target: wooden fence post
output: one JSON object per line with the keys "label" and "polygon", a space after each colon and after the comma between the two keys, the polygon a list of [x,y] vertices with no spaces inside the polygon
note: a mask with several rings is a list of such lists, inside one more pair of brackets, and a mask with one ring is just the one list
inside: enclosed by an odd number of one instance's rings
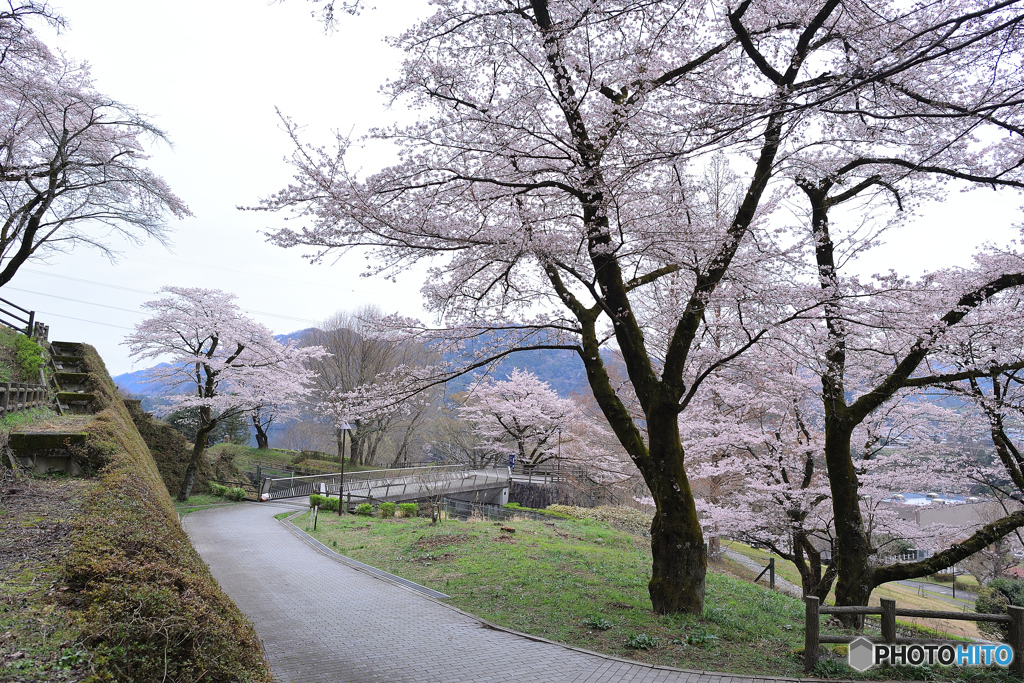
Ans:
{"label": "wooden fence post", "polygon": [[1009,644],[1012,648],[1014,657],[1009,669],[1017,676],[1024,678],[1024,607],[1008,605],[1007,612],[1011,618],[1009,633]]}
{"label": "wooden fence post", "polygon": [[11,388],[11,383],[6,381],[3,385],[3,395],[1,400],[0,398],[0,408],[2,408],[2,413],[5,417],[9,410],[9,400]]}
{"label": "wooden fence post", "polygon": [[888,643],[894,643],[896,638],[895,621],[896,604],[895,600],[883,598],[880,600],[882,613],[881,618],[881,630],[883,640]]}
{"label": "wooden fence post", "polygon": [[804,658],[804,673],[811,673],[817,664],[819,645],[819,598],[815,596],[805,596],[805,635]]}

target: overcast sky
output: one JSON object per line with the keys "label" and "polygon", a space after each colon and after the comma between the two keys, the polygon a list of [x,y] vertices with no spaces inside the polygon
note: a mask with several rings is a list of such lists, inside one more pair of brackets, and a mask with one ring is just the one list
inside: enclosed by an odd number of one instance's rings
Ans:
{"label": "overcast sky", "polygon": [[[150,115],[175,145],[154,147],[150,164],[188,205],[196,217],[171,223],[173,246],[170,251],[155,243],[121,246],[122,256],[115,265],[87,249],[24,267],[2,293],[51,326],[51,339],[89,342],[98,348],[112,375],[135,369],[120,339],[145,316],[139,306],[163,285],[215,287],[238,294],[240,305],[278,334],[307,327],[341,309],[350,310],[371,302],[390,312],[421,316],[419,289],[422,272],[411,273],[397,283],[358,278],[364,259],[356,254],[334,263],[310,266],[297,250],[283,250],[265,243],[260,231],[281,225],[281,217],[237,211],[286,185],[291,175],[283,159],[291,149],[279,126],[275,106],[306,126],[311,139],[326,140],[332,129],[359,134],[369,126],[410,116],[405,112],[387,110],[377,87],[396,71],[401,55],[384,44],[383,36],[396,34],[430,9],[424,0],[388,1],[385,9],[369,9],[357,17],[342,17],[337,31],[326,35],[304,0],[270,4],[260,0],[144,2],[137,0],[56,0],[70,27],[59,36],[41,29],[47,43],[91,64],[99,90]],[[889,244],[862,267],[866,275],[890,268],[913,275],[928,267],[968,264],[972,249],[986,239],[1005,242],[1020,219],[1019,197],[984,190],[926,211],[913,226],[889,237]],[[380,160],[364,154],[367,166]]]}
{"label": "overcast sky", "polygon": [[90,64],[99,90],[148,114],[169,136],[174,146],[153,146],[151,165],[189,206],[196,217],[171,223],[173,247],[169,250],[155,243],[121,246],[122,257],[114,264],[85,248],[22,268],[2,295],[37,313],[51,328],[51,339],[89,342],[98,348],[113,375],[134,369],[120,339],[145,316],[139,306],[163,285],[214,287],[238,294],[240,305],[278,334],[311,326],[336,311],[371,303],[409,315],[421,315],[418,273],[397,284],[357,277],[365,262],[360,256],[332,265],[310,266],[299,250],[286,250],[266,244],[260,231],[282,223],[278,216],[237,211],[286,185],[292,175],[283,160],[291,146],[281,129],[275,107],[307,126],[311,138],[327,139],[332,129],[357,132],[406,114],[387,110],[377,88],[398,67],[400,55],[381,39],[426,10],[426,2],[388,3],[401,12],[364,11],[360,17],[344,17],[337,31],[327,35],[303,0],[272,4],[256,0],[185,1],[172,3],[113,0],[57,0],[70,25],[60,36],[39,29],[48,44]]}

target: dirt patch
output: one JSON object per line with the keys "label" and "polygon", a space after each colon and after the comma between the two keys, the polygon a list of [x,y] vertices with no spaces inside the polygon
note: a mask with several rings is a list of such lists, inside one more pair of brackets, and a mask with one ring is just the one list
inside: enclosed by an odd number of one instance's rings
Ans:
{"label": "dirt patch", "polygon": [[450,552],[446,552],[439,555],[428,555],[408,560],[411,562],[426,565],[443,562],[451,559],[455,557],[455,554]]}
{"label": "dirt patch", "polygon": [[468,540],[470,536],[463,534],[444,534],[425,537],[417,540],[411,545],[417,549],[430,549],[448,545],[454,545],[462,543]]}
{"label": "dirt patch", "polygon": [[611,602],[607,603],[609,607],[620,609],[628,609],[630,610],[635,608],[633,605],[623,602],[616,601],[618,602]]}
{"label": "dirt patch", "polygon": [[0,470],[4,475],[0,480],[0,622],[0,681],[50,681],[71,682],[83,680],[92,673],[87,657],[74,642],[73,619],[62,605],[66,600],[59,570],[72,528],[69,520],[81,510],[82,496],[92,483],[76,479],[33,480],[26,477],[13,481],[8,471]]}
{"label": "dirt patch", "polygon": [[94,419],[93,415],[68,415],[62,416],[54,415],[47,417],[35,420],[31,424],[25,425],[14,431],[39,432],[85,432]]}
{"label": "dirt patch", "polygon": [[501,543],[514,544],[515,540],[514,537],[508,534],[502,534],[494,538],[494,542]]}

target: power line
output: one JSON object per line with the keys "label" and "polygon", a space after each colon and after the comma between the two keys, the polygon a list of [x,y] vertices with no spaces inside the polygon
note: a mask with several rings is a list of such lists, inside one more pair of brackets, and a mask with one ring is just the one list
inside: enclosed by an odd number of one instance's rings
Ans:
{"label": "power line", "polygon": [[[25,272],[64,279],[104,287],[154,296],[159,295],[158,292],[147,291],[80,278],[30,269],[23,269]],[[241,309],[247,313],[260,315],[309,324],[319,325],[320,321],[248,309]],[[45,296],[53,296],[57,298],[66,298],[53,295],[25,290],[15,290],[30,293],[41,294]],[[117,310],[127,310],[114,307],[105,306]],[[139,313],[138,311],[126,311],[128,312]],[[104,306],[101,304],[93,304],[91,305]],[[66,299],[70,301],[78,301],[73,299]],[[14,290],[16,288],[9,287],[7,288]],[[78,302],[82,303],[92,303],[90,302]]]}
{"label": "power line", "polygon": [[134,328],[130,328],[122,326],[91,320],[78,318],[45,311],[38,311],[36,312],[48,316],[52,316],[84,322],[99,325],[121,329],[130,331],[134,331]]}
{"label": "power line", "polygon": [[143,294],[150,295],[156,294],[150,291],[135,289],[122,286],[108,284],[80,278],[37,270],[33,269],[23,268],[23,271],[35,274],[58,278],[100,286]]}
{"label": "power line", "polygon": [[46,293],[16,288],[8,286],[4,289],[15,291],[39,295],[73,302],[83,304],[95,306],[132,313],[137,315],[141,315],[142,311],[121,308],[104,304],[74,299]]}

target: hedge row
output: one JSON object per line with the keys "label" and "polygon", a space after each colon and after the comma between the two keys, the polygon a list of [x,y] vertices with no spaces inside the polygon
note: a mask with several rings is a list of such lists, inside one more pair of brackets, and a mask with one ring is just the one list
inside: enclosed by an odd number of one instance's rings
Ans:
{"label": "hedge row", "polygon": [[101,681],[270,682],[270,671],[259,640],[251,624],[221,590],[181,528],[172,502],[155,464],[95,350],[83,345],[90,387],[97,395],[97,407],[101,409],[91,424],[85,454],[94,466],[102,466],[96,485],[85,497],[83,514],[75,520],[70,549],[64,560],[63,573],[69,590],[62,594],[81,627],[80,639],[91,652],[95,679]]}
{"label": "hedge row", "polygon": [[[395,517],[396,509],[401,512],[402,517],[414,517],[418,515],[418,503],[405,503],[397,504],[389,502],[383,502],[378,507],[377,512],[380,517],[385,518]],[[338,512],[339,499],[327,497],[317,494],[313,494],[309,496],[309,507],[317,506],[321,510],[327,512]],[[355,515],[374,516],[374,506],[368,503],[363,503],[356,506]]]}

